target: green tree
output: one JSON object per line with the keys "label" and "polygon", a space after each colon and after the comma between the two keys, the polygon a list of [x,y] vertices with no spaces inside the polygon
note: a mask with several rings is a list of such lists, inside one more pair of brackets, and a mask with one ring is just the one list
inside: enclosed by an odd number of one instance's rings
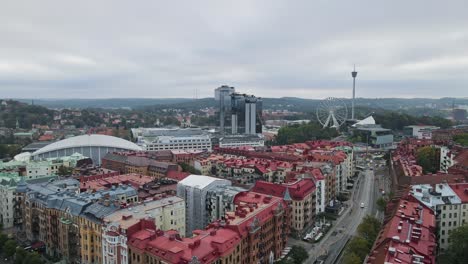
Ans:
{"label": "green tree", "polygon": [[381,225],[380,221],[376,218],[370,215],[366,215],[358,227],[357,230],[358,235],[363,238],[368,242],[369,248],[372,246],[380,230]]}
{"label": "green tree", "polygon": [[58,169],[58,173],[56,173],[60,176],[68,176],[73,174],[73,170],[75,170],[71,167],[61,165]]}
{"label": "green tree", "polygon": [[450,262],[448,263],[459,264],[463,264],[468,263],[468,225],[466,224],[462,226],[455,229],[450,232],[449,238],[450,242],[448,250],[446,250],[448,256],[447,257]]}
{"label": "green tree", "polygon": [[352,252],[348,254],[345,254],[344,260],[345,264],[362,264],[363,261],[356,253]]}
{"label": "green tree", "polygon": [[294,260],[290,258],[286,258],[288,257],[284,258],[281,260],[274,263],[278,264],[295,264]]}
{"label": "green tree", "polygon": [[387,200],[383,197],[379,197],[381,198],[378,198],[376,202],[377,208],[381,211],[385,211],[385,209],[387,205]]}
{"label": "green tree", "polygon": [[349,243],[347,244],[345,252],[345,259],[346,259],[352,255],[359,257],[361,263],[369,252],[370,248],[369,244],[365,238],[361,237],[358,236],[351,239]]}
{"label": "green tree", "polygon": [[16,250],[17,244],[14,240],[8,240],[5,244],[3,250],[3,251],[7,257],[10,257],[14,255]]}
{"label": "green tree", "polygon": [[15,259],[15,264],[23,264],[27,259],[28,252],[23,248],[22,247],[18,247],[16,248]]}
{"label": "green tree", "polygon": [[42,260],[40,255],[36,252],[30,252],[32,253],[28,253],[25,260],[24,259],[23,264],[43,264],[44,262]]}
{"label": "green tree", "polygon": [[296,264],[300,264],[305,262],[309,256],[308,253],[303,247],[299,246],[292,246],[291,250],[288,255],[290,257],[293,259],[293,263]]}
{"label": "green tree", "polygon": [[309,122],[311,123],[303,124],[286,126],[279,129],[278,134],[276,138],[276,144],[280,145],[305,142],[305,141],[319,139],[330,139],[337,136],[338,132],[333,128],[324,128],[319,124],[315,122]]}
{"label": "green tree", "polygon": [[0,233],[0,251],[3,251],[3,249],[5,245],[5,244],[8,240],[8,236],[5,234],[4,233]]}
{"label": "green tree", "polygon": [[201,175],[201,172],[200,171],[196,169],[192,166],[186,163],[182,162],[178,163],[179,166],[181,166],[183,172],[188,172],[192,174]]}
{"label": "green tree", "polygon": [[464,134],[454,136],[453,139],[454,142],[463,146],[468,146],[468,133],[464,133]]}
{"label": "green tree", "polygon": [[438,164],[439,164],[438,160],[438,156],[435,147],[430,146],[426,146],[418,149],[416,154],[417,158],[417,162],[423,169],[424,173],[436,173],[439,169]]}

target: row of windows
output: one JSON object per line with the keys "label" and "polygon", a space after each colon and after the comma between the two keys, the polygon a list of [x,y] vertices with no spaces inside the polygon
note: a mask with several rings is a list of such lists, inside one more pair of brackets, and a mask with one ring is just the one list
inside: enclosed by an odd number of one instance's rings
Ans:
{"label": "row of windows", "polygon": [[[452,218],[452,213],[448,213],[448,218]],[[442,218],[446,218],[446,213],[443,213],[442,216]],[[453,213],[453,217],[456,218],[457,218],[457,213]],[[466,212],[462,212],[462,216],[464,217],[466,216]]]}
{"label": "row of windows", "polygon": [[[457,205],[444,205],[443,208],[443,210],[446,210],[448,208],[450,210],[452,210],[452,208],[455,209],[457,209]],[[464,205],[461,205],[463,209],[466,209],[466,204],[462,204]]]}

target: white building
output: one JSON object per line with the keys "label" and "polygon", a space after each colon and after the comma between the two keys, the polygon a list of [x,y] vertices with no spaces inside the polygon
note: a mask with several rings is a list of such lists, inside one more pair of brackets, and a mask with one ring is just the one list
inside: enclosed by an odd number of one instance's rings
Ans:
{"label": "white building", "polygon": [[183,137],[167,136],[161,136],[156,138],[152,140],[142,139],[138,142],[144,150],[150,151],[165,150],[196,150],[211,151],[212,148],[211,143],[211,138],[207,135],[201,135],[197,136],[187,136]]}
{"label": "white building", "polygon": [[441,146],[440,149],[440,171],[447,173],[448,173],[448,168],[454,165],[453,155],[451,151],[446,147],[445,146]]}
{"label": "white building", "polygon": [[133,138],[137,140],[137,145],[141,146],[145,150],[149,151],[166,150],[196,150],[211,151],[212,147],[211,138],[207,132],[198,128],[183,128],[185,129],[177,128],[134,128],[132,131]]}
{"label": "white building", "polygon": [[411,125],[413,126],[408,126],[404,127],[407,136],[408,135],[418,139],[431,139],[432,137],[432,130],[436,130],[441,128],[436,126],[422,125]]}
{"label": "white building", "polygon": [[228,135],[224,136],[219,139],[219,147],[221,148],[238,147],[242,146],[259,147],[263,147],[265,142],[263,135],[259,134],[255,134],[257,135]]}
{"label": "white building", "polygon": [[203,229],[209,222],[206,205],[208,191],[219,186],[230,186],[231,182],[228,180],[199,175],[191,175],[178,182],[177,187],[177,195],[185,200],[186,204],[186,235],[191,236],[194,229]]}
{"label": "white building", "polygon": [[447,249],[449,245],[449,235],[452,230],[468,222],[468,183],[463,183],[449,184],[443,183],[433,185],[425,184],[412,186],[411,194],[421,202],[433,210],[436,216],[436,220],[438,229],[438,243],[441,250]]}
{"label": "white building", "polygon": [[123,264],[128,264],[127,230],[134,225],[140,222],[141,219],[154,219],[156,228],[164,231],[171,230],[176,230],[181,234],[185,233],[185,201],[177,196],[173,196],[157,200],[146,201],[135,206],[119,210],[105,217],[104,220],[102,236],[102,258],[104,264],[112,264],[116,263]]}

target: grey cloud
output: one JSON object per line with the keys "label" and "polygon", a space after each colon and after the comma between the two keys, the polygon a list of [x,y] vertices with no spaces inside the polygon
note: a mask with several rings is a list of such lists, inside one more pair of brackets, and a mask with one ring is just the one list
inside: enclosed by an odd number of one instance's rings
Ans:
{"label": "grey cloud", "polygon": [[97,1],[64,2],[59,0],[22,3],[18,1],[3,2],[0,11],[0,94],[4,97],[192,97],[197,89],[199,96],[212,96],[214,88],[224,83],[236,86],[240,90],[266,97],[291,96],[313,98],[322,98],[327,96],[350,97],[350,71],[355,62],[358,67],[358,95],[364,97],[421,97],[468,96],[466,72],[468,68],[468,20],[465,1],[451,1],[445,4],[435,0],[395,1],[237,1],[229,3],[222,1],[139,1],[135,2]]}

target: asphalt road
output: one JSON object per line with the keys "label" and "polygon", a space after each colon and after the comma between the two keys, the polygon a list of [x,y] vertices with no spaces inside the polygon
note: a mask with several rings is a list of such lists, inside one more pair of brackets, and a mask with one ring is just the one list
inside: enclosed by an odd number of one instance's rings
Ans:
{"label": "asphalt road", "polygon": [[[312,263],[321,255],[327,254],[328,256],[325,263],[335,263],[347,242],[355,233],[357,228],[365,215],[370,214],[376,211],[375,204],[375,195],[377,192],[373,189],[380,189],[374,187],[375,181],[374,172],[371,170],[366,170],[360,174],[357,181],[350,200],[347,202],[349,206],[337,220],[324,238],[320,242],[315,244],[311,247],[307,247],[309,255],[309,259],[304,263]],[[364,203],[365,207],[360,209],[360,203]]]}

